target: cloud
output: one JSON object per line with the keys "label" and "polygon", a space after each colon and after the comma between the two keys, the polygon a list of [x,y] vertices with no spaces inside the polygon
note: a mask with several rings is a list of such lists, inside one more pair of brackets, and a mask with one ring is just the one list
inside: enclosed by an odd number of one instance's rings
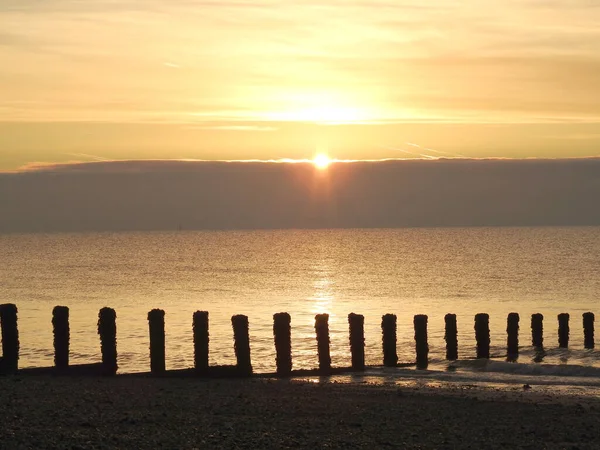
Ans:
{"label": "cloud", "polygon": [[454,159],[341,163],[333,164],[325,171],[319,171],[311,164],[282,164],[227,162],[143,161],[92,162],[40,168],[34,171],[0,175],[0,232],[41,232],[107,230],[175,230],[180,225],[187,229],[328,228],[434,226],[600,225],[600,210],[596,207],[600,194],[600,158],[533,160],[476,160]]}
{"label": "cloud", "polygon": [[188,126],[184,129],[193,130],[195,129],[200,130],[231,131],[251,131],[264,132],[277,131],[279,128],[271,126],[247,125],[199,125],[197,126]]}
{"label": "cloud", "polygon": [[[597,79],[600,8],[593,1],[511,1],[496,3],[468,0],[460,2],[433,1],[335,1],[319,2],[147,0],[49,1],[5,0],[0,3],[2,73],[0,77],[0,97],[9,100],[46,99],[47,109],[28,102],[2,110],[0,117],[10,120],[50,120],[54,118],[133,122],[161,117],[172,123],[195,111],[233,111],[233,116],[256,120],[273,112],[291,112],[320,106],[302,104],[307,97],[317,104],[326,94],[345,107],[364,107],[384,113],[371,119],[404,119],[407,111],[419,118],[436,117],[446,121],[530,121],[534,118],[599,120]],[[114,107],[116,100],[125,100],[126,105]]]}

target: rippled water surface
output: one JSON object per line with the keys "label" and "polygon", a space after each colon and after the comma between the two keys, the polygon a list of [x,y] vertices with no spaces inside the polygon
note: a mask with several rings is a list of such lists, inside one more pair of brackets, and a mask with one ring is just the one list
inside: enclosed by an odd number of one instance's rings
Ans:
{"label": "rippled water surface", "polygon": [[[272,313],[287,311],[292,315],[292,339],[294,368],[317,366],[314,317],[318,313],[329,312],[333,365],[349,366],[347,313],[364,313],[368,364],[381,364],[381,316],[386,313],[398,314],[398,352],[401,362],[414,361],[413,314],[429,314],[429,341],[433,365],[444,360],[444,315],[450,311],[458,316],[460,358],[474,358],[473,315],[479,312],[489,312],[493,355],[497,360],[506,358],[506,315],[513,311],[521,313],[521,362],[531,363],[535,355],[530,346],[530,315],[536,311],[544,314],[545,345],[549,348],[543,363],[600,366],[597,350],[583,350],[582,312],[596,310],[600,293],[600,227],[574,228],[500,228],[211,232],[195,232],[17,235],[0,235],[0,301],[18,304],[22,367],[53,364],[51,309],[57,304],[71,307],[71,357],[73,362],[99,361],[99,342],[96,332],[97,312],[103,305],[116,308],[119,363],[121,372],[149,370],[147,312],[154,307],[166,310],[167,368],[189,367],[193,364],[192,313],[196,310],[209,310],[211,364],[233,364],[235,360],[230,317],[235,314],[249,315],[253,366],[258,373],[274,369],[275,360],[272,330]],[[571,313],[571,345],[568,351],[557,350],[557,313]]]}

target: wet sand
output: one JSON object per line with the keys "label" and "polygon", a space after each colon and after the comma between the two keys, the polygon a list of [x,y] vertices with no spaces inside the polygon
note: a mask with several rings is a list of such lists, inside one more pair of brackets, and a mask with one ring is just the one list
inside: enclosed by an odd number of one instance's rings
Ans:
{"label": "wet sand", "polygon": [[498,390],[464,386],[440,387],[318,383],[299,380],[231,380],[163,379],[127,376],[111,378],[83,378],[36,376],[0,376],[0,448],[291,448],[465,448],[600,449],[600,399],[574,396],[560,396],[521,387]]}

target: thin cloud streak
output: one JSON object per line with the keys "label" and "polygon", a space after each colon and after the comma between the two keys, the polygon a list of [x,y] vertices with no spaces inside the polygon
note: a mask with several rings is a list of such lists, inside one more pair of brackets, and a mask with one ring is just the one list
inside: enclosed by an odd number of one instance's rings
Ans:
{"label": "thin cloud streak", "polygon": [[[215,160],[182,158],[178,159],[111,160],[103,159],[92,161],[70,161],[62,163],[40,162],[29,163],[13,171],[0,171],[0,174],[22,174],[40,172],[68,172],[124,171],[165,170],[176,167],[192,169],[204,165],[220,164],[275,165],[300,165],[315,166],[315,159],[303,158],[296,159],[290,158],[266,159],[229,159]],[[588,161],[600,162],[600,155],[572,158],[538,158],[534,157],[518,159],[501,157],[487,157],[483,158],[463,157],[439,157],[414,153],[391,147],[384,147],[404,152],[415,156],[404,158],[354,159],[344,159],[330,158],[330,165],[343,164],[378,163],[421,161],[433,163],[437,161],[476,162],[512,161],[516,163],[526,161],[548,162]]]}

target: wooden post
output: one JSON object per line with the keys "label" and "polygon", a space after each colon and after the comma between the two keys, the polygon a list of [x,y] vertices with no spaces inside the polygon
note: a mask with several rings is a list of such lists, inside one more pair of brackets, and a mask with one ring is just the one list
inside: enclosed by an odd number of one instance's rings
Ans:
{"label": "wooden post", "polygon": [[161,309],[152,309],[148,314],[150,342],[150,358],[151,374],[159,374],[164,373],[166,369],[165,360],[165,311]]}
{"label": "wooden post", "polygon": [[365,370],[365,348],[364,325],[364,316],[357,314],[351,313],[348,315],[349,329],[349,338],[351,351],[352,367],[355,370]]}
{"label": "wooden post", "polygon": [[53,316],[52,320],[54,337],[55,363],[55,367],[59,370],[66,370],[69,366],[69,347],[70,341],[69,312],[69,308],[65,306],[55,306],[53,309]]}
{"label": "wooden post", "polygon": [[458,359],[458,350],[457,327],[457,321],[456,314],[445,314],[445,334],[444,338],[446,342],[446,360],[454,360]]}
{"label": "wooden post", "polygon": [[397,365],[398,359],[396,347],[397,339],[397,316],[393,314],[386,314],[382,316],[382,324],[381,322],[382,332],[383,358],[383,364],[388,367],[396,367]]}
{"label": "wooden post", "polygon": [[558,315],[559,328],[558,332],[559,338],[559,348],[567,348],[569,340],[569,313],[562,313]]}
{"label": "wooden post", "polygon": [[193,328],[194,350],[194,358],[195,370],[199,372],[206,372],[209,367],[209,313],[206,311],[196,311],[193,315]]}
{"label": "wooden post", "polygon": [[480,313],[475,315],[475,331],[477,346],[477,358],[490,358],[490,342],[489,319],[489,315],[485,313]]}
{"label": "wooden post", "polygon": [[250,350],[249,329],[249,324],[248,317],[244,315],[236,315],[231,318],[234,335],[234,347],[237,360],[237,367],[241,374],[248,376],[252,374],[252,370]]}
{"label": "wooden post", "polygon": [[331,367],[330,347],[329,328],[328,324],[329,314],[319,314],[315,316],[315,326],[317,342],[319,365],[319,369],[324,372],[330,371]]}
{"label": "wooden post", "polygon": [[519,323],[520,319],[519,314],[514,312],[509,314],[507,320],[507,352],[509,360],[514,360],[518,356],[519,350],[519,340],[518,336],[519,330]]}
{"label": "wooden post", "polygon": [[281,376],[287,376],[291,374],[292,368],[291,341],[291,318],[289,314],[285,312],[279,313],[273,315],[273,329],[276,352],[276,358],[277,374]]}
{"label": "wooden post", "polygon": [[18,370],[19,350],[20,345],[19,340],[17,316],[18,311],[16,305],[12,304],[2,304],[0,307],[0,321],[2,341],[2,346],[3,356],[0,360],[0,373],[13,373]]}
{"label": "wooden post", "polygon": [[429,351],[427,335],[427,329],[428,315],[415,315],[413,320],[414,324],[414,330],[415,334],[414,336],[416,344],[416,356],[417,368],[423,369],[427,368],[428,362],[428,353]]}
{"label": "wooden post", "polygon": [[537,313],[532,315],[531,319],[532,337],[532,345],[539,349],[543,348],[543,314]]}
{"label": "wooden post", "polygon": [[594,340],[594,324],[595,318],[594,313],[590,312],[583,313],[584,342],[584,347],[587,349],[593,349],[595,345]]}
{"label": "wooden post", "polygon": [[115,375],[118,369],[117,362],[116,329],[116,313],[114,309],[106,307],[99,310],[98,331],[99,336],[100,334],[102,361],[104,373],[108,375]]}

